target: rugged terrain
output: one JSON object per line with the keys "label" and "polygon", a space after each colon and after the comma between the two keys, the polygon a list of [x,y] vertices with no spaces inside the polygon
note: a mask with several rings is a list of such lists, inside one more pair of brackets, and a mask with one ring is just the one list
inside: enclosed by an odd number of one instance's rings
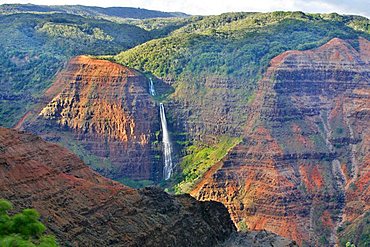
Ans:
{"label": "rugged terrain", "polygon": [[142,71],[150,72],[174,86],[175,92],[168,97],[170,122],[174,135],[185,133],[190,141],[199,141],[203,144],[217,143],[223,135],[235,137],[242,135],[245,122],[248,114],[245,105],[249,105],[253,99],[253,92],[257,87],[257,83],[267,68],[269,61],[274,57],[288,50],[305,50],[319,47],[335,37],[340,38],[356,43],[359,36],[370,38],[368,29],[369,19],[357,16],[343,16],[336,14],[307,14],[300,12],[244,13],[230,13],[214,16],[207,16],[174,31],[164,38],[151,40],[121,53],[114,57],[115,61]]}
{"label": "rugged terrain", "polygon": [[[370,42],[360,37],[357,50],[345,41],[335,38],[319,48],[306,51],[288,51],[274,58],[264,76],[260,81],[252,103],[247,109],[248,114],[242,142],[234,147],[223,160],[216,164],[203,177],[191,194],[201,200],[217,200],[227,206],[235,223],[240,226],[245,223],[251,229],[265,229],[295,240],[304,245],[333,245],[338,242],[337,230],[342,231],[352,223],[366,216],[370,206],[369,128],[370,110],[370,53]],[[368,234],[368,229],[362,227],[356,231],[357,241]]]}
{"label": "rugged terrain", "polygon": [[[13,126],[33,132],[45,139],[62,144],[101,174],[128,183],[127,178],[152,183],[162,180],[161,136],[157,101],[165,103],[168,125],[176,156],[176,174],[162,185],[179,193],[189,192],[199,200],[216,200],[225,204],[239,229],[266,229],[295,240],[304,245],[326,246],[349,241],[365,247],[369,241],[369,138],[368,134],[369,110],[369,57],[370,21],[365,17],[333,14],[310,14],[278,11],[271,13],[230,13],[222,15],[179,19],[131,20],[126,24],[86,18],[90,14],[78,12],[86,17],[57,13],[0,15],[0,49],[2,59],[0,75],[5,91],[0,99],[0,125]],[[53,78],[70,56],[84,53],[96,55],[113,54],[122,50],[118,55],[101,57],[107,61],[85,56],[75,57]],[[151,97],[148,93],[149,76],[153,78],[158,95]],[[255,242],[266,237],[261,233],[253,237]],[[241,242],[238,235],[230,244]],[[78,7],[67,11],[81,11]]]}
{"label": "rugged terrain", "polygon": [[187,195],[177,196],[172,196],[157,188],[148,188],[140,190],[135,190],[105,178],[92,171],[75,155],[58,145],[45,142],[39,137],[14,130],[0,128],[0,198],[5,198],[9,200],[15,205],[17,210],[27,207],[34,207],[41,213],[43,222],[58,239],[62,246],[165,246],[193,246],[213,246],[225,240],[236,230],[226,209],[221,203],[213,202],[199,202]]}
{"label": "rugged terrain", "polygon": [[[171,16],[170,14],[157,11],[149,11],[142,9],[107,9],[82,6],[57,6],[51,7],[32,5],[0,5],[0,81],[2,88],[0,95],[0,126],[13,127],[20,118],[42,100],[43,92],[54,82],[55,76],[72,57],[85,54],[94,55],[112,55],[147,41],[151,39],[161,37],[191,21],[191,18],[172,18],[144,19],[159,16]],[[122,18],[134,15],[141,20]],[[118,17],[121,21],[114,21]]]}
{"label": "rugged terrain", "polygon": [[154,150],[156,138],[155,132],[159,130],[158,109],[148,91],[149,80],[139,72],[109,61],[96,59],[85,56],[80,56],[72,59],[67,65],[63,71],[59,73],[55,82],[46,92],[44,97],[51,98],[49,103],[33,110],[29,116],[17,125],[23,129],[29,130],[41,136],[45,139],[60,143],[79,154],[90,165],[102,174],[117,179],[124,177],[157,180],[161,178],[161,166]]}

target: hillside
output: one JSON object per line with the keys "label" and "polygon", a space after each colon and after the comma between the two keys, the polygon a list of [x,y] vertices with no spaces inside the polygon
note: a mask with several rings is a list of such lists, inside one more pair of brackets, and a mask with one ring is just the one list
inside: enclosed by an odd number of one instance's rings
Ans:
{"label": "hillside", "polygon": [[16,207],[14,211],[19,211],[27,207],[36,208],[41,214],[41,220],[56,237],[61,246],[166,246],[170,247],[181,246],[185,247],[198,246],[202,247],[225,246],[274,246],[294,247],[296,243],[277,235],[266,231],[260,232],[237,233],[226,209],[221,203],[213,202],[199,202],[188,195],[172,196],[155,187],[136,190],[122,185],[105,178],[92,171],[76,156],[60,146],[46,142],[34,135],[0,127],[0,194],[0,198],[5,198],[11,201]]}
{"label": "hillside", "polygon": [[[248,114],[245,106],[250,104],[253,100],[258,81],[266,70],[269,62],[272,58],[288,50],[305,50],[318,47],[333,38],[342,38],[358,49],[358,37],[364,37],[370,40],[369,20],[363,17],[355,16],[343,16],[336,14],[305,14],[301,12],[274,12],[272,13],[233,13],[204,17],[175,31],[167,37],[149,41],[134,48],[123,52],[114,57],[115,61],[142,71],[150,72],[173,86],[175,92],[167,98],[170,124],[173,138],[179,140],[186,138],[186,142],[180,141],[187,157],[181,165],[185,173],[177,179],[176,183],[181,182],[180,186],[175,190],[186,192],[205,170],[209,169],[211,163],[217,162],[220,158],[218,154],[225,155],[227,151],[243,134]],[[228,144],[223,145],[226,139]]]}
{"label": "hillside", "polygon": [[79,15],[87,17],[107,19],[118,18],[127,19],[125,18],[136,19],[162,18],[181,17],[188,17],[188,15],[184,13],[178,12],[166,12],[151,10],[144,9],[140,8],[120,7],[110,7],[106,8],[90,6],[74,5],[45,5],[23,4],[4,4],[0,6],[0,14],[28,13],[61,13],[68,14]]}
{"label": "hillside", "polygon": [[172,196],[157,188],[148,188],[140,190],[134,190],[105,178],[92,171],[80,160],[73,154],[57,145],[44,142],[40,137],[8,129],[0,128],[0,198],[5,198],[9,200],[19,209],[29,207],[33,207],[41,213],[43,222],[57,238],[62,246],[163,246],[163,242],[168,246],[213,246],[225,240],[236,230],[226,209],[222,204],[214,202],[199,202],[187,195],[179,196]]}
{"label": "hillside", "polygon": [[45,101],[41,97],[44,90],[50,86],[55,75],[65,64],[73,56],[85,54],[94,55],[101,55],[114,54],[133,47],[154,38],[161,37],[191,21],[181,18],[151,19],[144,22],[131,20],[126,23],[119,23],[97,18],[90,18],[64,13],[46,13],[30,13],[0,14],[0,81],[2,88],[0,95],[0,126],[10,127],[15,125],[20,118],[31,108],[36,104]]}
{"label": "hillside", "polygon": [[[172,180],[177,192],[190,192],[200,200],[217,200],[226,204],[236,224],[245,224],[252,229],[266,229],[296,240],[305,245],[333,245],[339,241],[351,240],[366,247],[368,228],[361,227],[363,233],[354,234],[354,225],[362,226],[367,223],[368,202],[368,179],[366,129],[369,80],[368,74],[369,66],[368,60],[369,20],[359,16],[342,16],[335,14],[306,14],[299,12],[276,12],[272,13],[237,13],[206,17],[177,30],[167,37],[150,41],[115,56],[116,62],[152,73],[174,87],[175,92],[167,98],[172,138],[178,140],[185,135],[188,141],[183,143],[185,156],[181,161],[182,172]],[[337,231],[348,238],[338,240]],[[294,226],[287,222],[296,222]]]}
{"label": "hillside", "polygon": [[[106,29],[87,31],[84,35],[102,37],[105,46],[92,41],[90,52],[84,45],[81,49],[96,56],[78,56],[71,59],[56,75],[42,90],[30,85],[30,92],[37,92],[39,100],[31,107],[19,106],[19,111],[26,114],[16,116],[11,112],[6,112],[1,116],[13,116],[13,120],[21,119],[16,126],[39,135],[46,140],[62,144],[101,174],[134,186],[156,183],[174,193],[188,193],[202,201],[215,200],[225,204],[239,230],[268,230],[298,242],[301,246],[332,246],[350,241],[359,246],[367,246],[369,231],[369,144],[368,140],[370,69],[370,21],[365,17],[333,14],[307,14],[300,12],[274,12],[270,13],[229,13],[216,16],[159,19],[129,20],[124,24],[113,24],[136,29],[135,35],[143,33],[143,39],[132,39],[119,54],[115,42],[124,41]],[[173,171],[169,180],[163,180],[165,152],[172,151]],[[63,26],[61,43],[73,41],[76,34]],[[60,36],[59,29],[43,25],[42,32],[49,37]],[[2,17],[9,18],[18,15],[52,17],[67,14],[15,14]],[[72,17],[90,22],[108,22],[104,20],[95,20],[73,15]],[[169,148],[163,148],[164,139],[173,145]],[[76,40],[80,43],[82,35],[78,32]],[[40,73],[32,69],[32,77]],[[233,240],[242,242],[238,236]]]}
{"label": "hillside", "polygon": [[[238,144],[219,162],[208,171],[191,192],[197,199],[221,201],[228,208],[236,225],[247,224],[250,229],[256,230],[265,229],[295,240],[302,246],[333,246],[340,241],[340,246],[344,246],[347,241],[353,242],[358,246],[368,246],[369,227],[365,226],[369,219],[370,195],[369,149],[370,87],[369,75],[370,69],[370,41],[359,38],[359,51],[345,41],[335,38],[317,49],[302,51],[288,51],[274,58],[259,84],[254,98],[247,110],[248,118],[244,127],[243,141]],[[345,237],[339,241],[338,234]],[[356,234],[352,230],[357,226]]]}

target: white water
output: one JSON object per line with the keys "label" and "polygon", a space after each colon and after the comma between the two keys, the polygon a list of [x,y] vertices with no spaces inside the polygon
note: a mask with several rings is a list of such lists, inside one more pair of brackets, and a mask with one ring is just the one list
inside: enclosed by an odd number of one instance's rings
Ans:
{"label": "white water", "polygon": [[[173,171],[172,152],[172,147],[169,136],[166,117],[165,112],[164,106],[161,102],[160,105],[160,116],[163,135],[162,141],[163,145],[164,160],[164,164],[163,175],[165,180],[168,180],[171,176]],[[156,94],[153,81],[150,77],[149,90],[150,95],[155,96]]]}
{"label": "white water", "polygon": [[163,136],[163,141],[162,139],[163,144],[164,158],[165,159],[164,166],[163,175],[165,180],[168,180],[171,176],[173,171],[172,152],[172,148],[167,127],[167,123],[166,118],[164,106],[161,102],[160,104],[160,115],[162,128]]}
{"label": "white water", "polygon": [[153,82],[152,78],[150,78],[149,91],[150,95],[155,96],[156,95]]}

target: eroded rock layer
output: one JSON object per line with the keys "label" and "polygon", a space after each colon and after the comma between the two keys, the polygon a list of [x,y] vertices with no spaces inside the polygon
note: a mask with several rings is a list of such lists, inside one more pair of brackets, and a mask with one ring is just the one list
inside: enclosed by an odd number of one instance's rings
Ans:
{"label": "eroded rock layer", "polygon": [[370,118],[370,42],[360,37],[357,50],[344,40],[334,39],[317,49],[305,51],[288,51],[273,59],[264,77],[260,82],[253,101],[248,109],[248,118],[246,123],[243,141],[229,152],[227,156],[206,173],[202,180],[191,193],[200,200],[216,200],[225,204],[237,225],[247,224],[250,229],[265,229],[295,240],[304,245],[328,246],[338,243],[337,230],[365,214],[370,209],[370,193],[369,130],[368,125]]}
{"label": "eroded rock layer", "polygon": [[161,177],[160,167],[154,158],[155,154],[152,150],[156,130],[159,130],[158,109],[148,93],[148,80],[142,75],[134,70],[108,61],[95,59],[85,56],[79,56],[71,60],[63,71],[57,75],[57,79],[44,95],[54,97],[39,113],[39,117],[26,124],[22,124],[24,129],[29,130],[48,140],[59,142],[81,156],[87,157],[86,162],[91,163],[94,169],[107,176],[114,178],[128,177],[135,179],[151,179],[155,180]]}
{"label": "eroded rock layer", "polygon": [[135,190],[105,178],[90,169],[75,155],[58,145],[45,142],[40,137],[8,129],[0,128],[0,198],[5,198],[11,201],[16,207],[16,211],[28,207],[34,207],[41,213],[43,221],[51,232],[56,235],[61,246],[215,246],[228,238],[235,228],[226,209],[221,203],[213,202],[199,202],[187,195],[174,197],[157,188],[148,188],[140,190]]}

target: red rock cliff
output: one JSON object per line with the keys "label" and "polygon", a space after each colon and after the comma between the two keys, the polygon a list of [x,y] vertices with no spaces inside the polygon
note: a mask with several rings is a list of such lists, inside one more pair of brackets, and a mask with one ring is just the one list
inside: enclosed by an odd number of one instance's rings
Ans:
{"label": "red rock cliff", "polygon": [[0,128],[0,198],[5,198],[11,201],[16,207],[17,211],[26,207],[34,207],[41,213],[43,221],[51,232],[56,235],[61,246],[190,246],[214,246],[228,238],[235,228],[226,209],[222,204],[215,202],[199,202],[187,195],[174,197],[156,188],[148,188],[140,190],[135,190],[105,178],[90,169],[75,155],[58,145],[45,142],[39,137],[9,129]]}
{"label": "red rock cliff", "polygon": [[154,161],[155,154],[151,150],[155,130],[159,129],[158,116],[158,110],[148,93],[148,81],[144,76],[132,69],[104,60],[100,60],[84,56],[79,56],[71,60],[63,71],[57,75],[56,82],[44,93],[47,98],[54,98],[41,111],[38,118],[31,120],[31,123],[23,124],[24,128],[40,135],[47,140],[59,142],[80,155],[87,157],[86,161],[92,164],[97,171],[112,178],[129,177],[135,179],[157,179],[161,176],[160,168]]}
{"label": "red rock cliff", "polygon": [[358,51],[348,43],[339,39],[334,39],[317,49],[306,51],[288,51],[273,59],[264,77],[260,82],[253,102],[250,107],[242,143],[236,146],[223,160],[208,171],[191,195],[201,200],[216,200],[225,204],[237,225],[244,221],[250,229],[266,229],[299,242],[317,246],[326,246],[338,243],[337,230],[345,221],[352,222],[359,217],[363,217],[370,207],[369,121],[370,117],[370,69],[369,54],[370,42],[360,38]]}

